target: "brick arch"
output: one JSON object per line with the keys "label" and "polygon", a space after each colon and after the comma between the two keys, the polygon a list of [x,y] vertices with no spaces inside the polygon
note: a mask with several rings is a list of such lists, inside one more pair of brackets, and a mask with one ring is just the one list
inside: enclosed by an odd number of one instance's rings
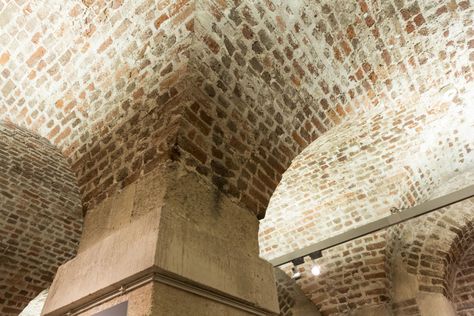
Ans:
{"label": "brick arch", "polygon": [[[193,16],[192,1],[67,1],[54,0],[44,4],[33,1],[7,3],[0,8],[2,15],[0,66],[5,79],[0,85],[2,101],[0,105],[0,119],[9,120],[46,138],[65,155],[77,175],[86,208],[105,197],[115,187],[129,184],[146,165],[164,151],[153,138],[157,133],[166,134],[154,120],[167,114],[165,103],[187,88],[187,83],[182,83],[182,78],[188,76],[187,68]],[[150,125],[148,129],[136,129],[137,122]],[[130,156],[130,143],[134,143],[135,158]]]}
{"label": "brick arch", "polygon": [[[94,143],[95,138],[102,136],[119,124],[129,119],[139,111],[142,115],[169,98],[169,89],[178,92],[180,86],[176,84],[187,61],[186,47],[189,43],[189,11],[189,4],[186,0],[179,3],[161,1],[157,2],[141,1],[86,1],[76,0],[65,2],[54,0],[44,4],[28,1],[20,3],[10,2],[1,8],[8,18],[2,21],[2,46],[0,64],[5,70],[5,79],[2,83],[2,97],[4,101],[0,106],[0,118],[7,119],[36,132],[56,145],[69,159],[76,160],[82,156],[84,148]],[[160,25],[167,20],[173,27],[166,27],[166,34]],[[55,44],[59,41],[64,43],[59,47]],[[158,19],[167,16],[159,24]]]}
{"label": "brick arch", "polygon": [[[198,6],[205,14],[194,22],[199,48],[194,51],[199,61],[195,66],[200,90],[214,101],[213,105],[203,104],[198,111],[212,118],[218,112],[222,122],[214,122],[211,129],[228,136],[237,149],[229,152],[212,141],[213,133],[209,134],[205,152],[215,148],[229,172],[222,172],[219,179],[229,187],[230,192],[240,192],[251,207],[259,209],[260,218],[264,215],[265,208],[282,174],[297,155],[317,138],[358,114],[382,108],[388,112],[395,108],[423,103],[438,103],[451,85],[470,86],[472,79],[466,57],[469,53],[469,38],[457,40],[461,54],[452,54],[446,60],[450,22],[467,31],[472,9],[466,1],[447,8],[447,2],[430,6],[425,3],[384,2],[306,1],[301,6],[280,1],[239,1],[232,4],[203,1]],[[208,173],[212,173],[215,156],[204,163]],[[243,168],[235,168],[234,161],[243,162]],[[461,87],[460,98],[470,90]],[[449,74],[441,68],[457,68]],[[428,49],[419,55],[420,47]]]}
{"label": "brick arch", "polygon": [[454,280],[461,262],[473,243],[474,230],[474,217],[472,211],[474,204],[474,199],[471,198],[413,220],[399,226],[398,230],[391,236],[400,244],[396,248],[406,266],[407,272],[417,277],[418,288],[419,292],[438,293],[442,294],[450,300],[454,299]]}
{"label": "brick arch", "polygon": [[45,139],[27,130],[8,122],[0,122],[0,280],[0,314],[5,315],[18,315],[28,302],[51,283],[58,267],[75,255],[82,228],[82,205],[76,178],[62,154]]}
{"label": "brick arch", "polygon": [[276,281],[280,311],[280,316],[299,316],[310,315],[319,316],[320,314],[316,307],[304,294],[294,279],[291,279],[285,272],[278,268],[274,268],[274,272]]}
{"label": "brick arch", "polygon": [[[313,263],[308,261],[298,267],[303,277],[296,282],[303,292],[319,310],[322,315],[347,315],[358,310],[361,315],[372,309],[378,310],[380,314],[384,311],[389,309],[391,302],[391,275],[389,258],[393,255],[388,231],[380,231],[324,251],[322,258],[315,260],[321,266],[321,275],[313,276],[310,271]],[[291,265],[285,265],[282,269],[291,276]]]}
{"label": "brick arch", "polygon": [[474,259],[474,244],[471,240],[471,246],[463,255],[462,259],[458,263],[457,270],[455,276],[453,290],[453,302],[457,311],[458,315],[463,316],[467,316],[471,315],[474,311],[474,307],[472,304],[472,300],[474,296],[473,285],[474,271],[473,273]]}
{"label": "brick arch", "polygon": [[[450,297],[459,315],[468,315],[474,313],[474,308],[472,305],[473,291],[472,284],[473,278],[472,263],[474,251],[474,216],[466,216],[464,224],[456,232],[456,236],[452,243],[449,253],[450,262],[448,268],[448,288]],[[472,213],[474,209],[474,200],[471,198],[471,204],[465,206],[467,214]]]}
{"label": "brick arch", "polygon": [[403,209],[424,201],[434,193],[443,179],[456,176],[463,170],[474,166],[474,158],[471,153],[472,141],[468,135],[474,130],[474,123],[469,119],[472,110],[466,105],[440,103],[435,105],[403,108],[389,113],[383,112],[362,115],[336,126],[314,142],[295,158],[283,177],[270,202],[265,219],[261,221],[260,238],[261,255],[270,259],[348,229],[390,214],[390,208]]}
{"label": "brick arch", "polygon": [[[301,6],[276,0],[254,1],[187,1],[64,1],[54,0],[43,6],[27,1],[20,3],[11,2],[2,9],[12,18],[4,21],[0,61],[5,79],[0,90],[5,101],[0,107],[0,116],[36,131],[58,146],[85,180],[81,187],[85,196],[101,199],[116,188],[129,184],[144,170],[143,166],[165,151],[159,145],[141,139],[150,131],[137,134],[139,155],[119,164],[116,149],[129,144],[113,141],[119,126],[134,125],[166,115],[170,99],[186,94],[194,100],[181,108],[180,136],[176,147],[181,149],[187,166],[196,170],[263,218],[269,200],[282,174],[294,157],[313,141],[348,118],[378,107],[388,111],[401,105],[433,102],[433,96],[444,93],[450,84],[468,92],[473,73],[470,67],[472,8],[468,1],[445,1],[432,5],[427,2],[388,2],[306,1]],[[99,173],[106,161],[114,164],[115,173]],[[49,27],[34,28],[44,23]],[[123,141],[134,141],[120,136]]]}
{"label": "brick arch", "polygon": [[[424,201],[436,193],[443,179],[456,176],[465,168],[472,168],[474,161],[469,149],[473,140],[468,136],[473,130],[473,122],[463,119],[469,117],[469,106],[452,102],[414,108],[402,108],[391,113],[377,112],[365,114],[336,126],[303,150],[285,173],[270,202],[266,217],[261,222],[259,237],[261,256],[270,259],[344,231],[390,214],[391,208],[404,209]],[[373,307],[390,308],[391,299],[391,269],[390,252],[395,251],[392,240],[398,235],[389,230],[373,240],[359,241],[359,245],[352,243],[329,250],[324,254],[322,261],[328,268],[327,275],[320,278],[305,278],[300,282],[306,294],[328,314],[346,312],[352,309]],[[345,253],[357,262],[375,262],[362,267],[354,267],[343,259]],[[329,297],[322,294],[329,280],[333,281],[333,294]],[[334,298],[349,292],[355,296],[348,300]],[[353,279],[344,279],[345,273],[349,273]]]}
{"label": "brick arch", "polygon": [[[389,314],[393,312],[401,314],[420,315],[420,310],[418,293],[431,293],[444,295],[461,312],[467,313],[471,309],[472,270],[473,220],[472,209],[474,201],[472,198],[435,212],[366,236],[325,251],[322,258],[315,260],[321,267],[322,274],[317,277],[311,275],[310,271],[312,263],[308,260],[298,268],[303,277],[296,283],[311,301],[316,305],[322,315],[344,315],[355,312],[362,313],[376,312],[381,315]],[[401,298],[395,287],[401,285],[392,283],[394,278],[402,282],[414,282],[405,276],[400,276],[400,268],[414,276],[417,287],[410,298]],[[292,275],[291,264],[282,267],[285,273]]]}

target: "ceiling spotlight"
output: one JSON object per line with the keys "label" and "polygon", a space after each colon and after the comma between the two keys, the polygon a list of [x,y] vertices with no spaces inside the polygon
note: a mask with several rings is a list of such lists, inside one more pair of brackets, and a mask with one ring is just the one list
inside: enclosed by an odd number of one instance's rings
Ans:
{"label": "ceiling spotlight", "polygon": [[316,276],[320,275],[321,271],[321,267],[317,264],[316,264],[315,260],[322,257],[322,253],[321,250],[317,250],[307,255],[301,256],[303,257],[298,257],[290,261],[293,265],[292,270],[292,279],[297,280],[302,277],[301,272],[297,271],[297,266],[305,263],[304,257],[309,256],[311,259],[313,263],[311,270],[311,273]]}
{"label": "ceiling spotlight", "polygon": [[321,272],[321,267],[317,264],[316,264],[315,260],[322,257],[322,255],[321,251],[316,251],[314,252],[309,254],[309,255],[313,262],[313,265],[311,269],[311,273],[315,276],[319,276]]}
{"label": "ceiling spotlight", "polygon": [[297,280],[301,278],[301,272],[297,270],[296,266],[293,266],[292,268],[292,272],[293,274],[291,278],[294,280]]}
{"label": "ceiling spotlight", "polygon": [[319,276],[321,272],[321,269],[319,265],[315,264],[314,264],[311,269],[311,273],[315,276]]}

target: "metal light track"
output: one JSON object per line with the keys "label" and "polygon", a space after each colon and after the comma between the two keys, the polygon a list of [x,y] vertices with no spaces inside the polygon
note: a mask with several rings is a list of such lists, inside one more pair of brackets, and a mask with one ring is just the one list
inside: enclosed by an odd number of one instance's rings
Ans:
{"label": "metal light track", "polygon": [[474,196],[474,184],[463,189],[451,193],[438,198],[433,199],[416,206],[399,212],[356,228],[321,241],[314,244],[268,261],[275,267],[288,263],[295,259],[304,257],[314,252],[322,251],[347,242],[353,240],[411,219],[470,198]]}

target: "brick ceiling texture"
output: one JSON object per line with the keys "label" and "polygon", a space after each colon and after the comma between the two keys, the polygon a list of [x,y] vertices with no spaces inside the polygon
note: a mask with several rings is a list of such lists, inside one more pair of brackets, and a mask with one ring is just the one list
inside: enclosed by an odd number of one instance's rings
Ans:
{"label": "brick ceiling texture", "polygon": [[272,0],[81,0],[5,0],[0,2],[0,121],[10,122],[48,140],[66,159],[76,176],[84,211],[137,179],[165,158],[178,160],[207,179],[263,219],[260,237],[262,256],[270,258],[388,214],[391,207],[404,208],[465,185],[473,166],[474,98],[474,10],[470,1],[446,0],[353,0],[286,1]]}
{"label": "brick ceiling texture", "polygon": [[81,201],[75,177],[62,154],[45,139],[10,124],[0,124],[0,315],[17,315],[28,302],[51,283],[59,265],[74,257],[81,232],[82,222]]}

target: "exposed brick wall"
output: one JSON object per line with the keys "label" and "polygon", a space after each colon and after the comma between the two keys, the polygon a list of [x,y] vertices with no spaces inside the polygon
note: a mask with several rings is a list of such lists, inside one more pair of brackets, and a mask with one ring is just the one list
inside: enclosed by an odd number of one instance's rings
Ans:
{"label": "exposed brick wall", "polygon": [[280,311],[280,316],[305,316],[309,315],[318,316],[320,314],[317,308],[304,294],[295,280],[291,278],[279,268],[275,268],[274,270],[276,281]]}
{"label": "exposed brick wall", "polygon": [[456,306],[456,311],[459,316],[470,316],[474,315],[474,246],[471,245],[471,247],[464,255],[457,268],[456,277],[455,275],[454,295],[453,299]]}
{"label": "exposed brick wall", "polygon": [[[298,270],[302,273],[302,278],[296,282],[309,299],[316,305],[322,315],[350,315],[358,310],[381,306],[395,315],[421,315],[420,298],[416,293],[440,293],[459,306],[463,306],[469,310],[472,306],[471,289],[472,270],[473,220],[472,210],[474,199],[469,199],[407,222],[324,251],[322,258],[315,260],[321,267],[321,275],[313,276],[310,271],[312,263],[307,257],[305,264],[298,266]],[[416,287],[413,297],[401,300],[394,291],[393,278],[401,269],[414,276]],[[280,289],[282,307],[291,306],[291,299],[287,299],[288,293]],[[291,277],[291,263],[282,268]],[[402,279],[401,282],[409,282]]]}
{"label": "exposed brick wall", "polygon": [[394,314],[394,315],[407,316],[420,316],[421,314],[419,307],[415,298],[407,300],[398,303],[394,303],[392,306]]}
{"label": "exposed brick wall", "polygon": [[10,123],[2,122],[0,126],[0,314],[16,316],[37,294],[49,286],[59,265],[72,258],[76,251],[82,227],[81,202],[76,180],[65,159],[60,152],[45,139],[35,135]]}
{"label": "exposed brick wall", "polygon": [[447,178],[441,180],[442,185],[441,185],[433,191],[431,198],[439,197],[464,188],[468,185],[474,183],[474,170],[470,169],[470,164],[463,165],[465,166],[460,165],[459,167],[468,167],[463,170],[459,170],[458,175]]}
{"label": "exposed brick wall", "polygon": [[124,179],[129,183],[136,175],[137,165],[149,163],[157,154],[165,151],[156,137],[167,138],[167,123],[174,120],[173,111],[167,109],[166,103],[184,90],[190,81],[183,79],[187,73],[194,7],[194,1],[49,1],[45,3],[33,0],[29,1],[5,1],[0,4],[0,43],[1,69],[0,92],[4,101],[0,106],[0,118],[7,118],[47,138],[64,153],[77,174],[86,207],[103,198],[114,185],[120,187]]}
{"label": "exposed brick wall", "polygon": [[[288,280],[278,278],[278,275],[276,275],[276,283],[278,296],[278,300],[280,309],[280,316],[293,316],[292,308],[295,306],[296,302],[295,298],[291,290],[291,287],[287,284]],[[293,286],[297,286],[295,280]]]}
{"label": "exposed brick wall", "polygon": [[277,282],[278,302],[279,300],[280,315],[283,316],[292,316],[293,314],[291,310],[294,305],[295,305],[295,301],[294,299],[288,290],[284,285]]}
{"label": "exposed brick wall", "polygon": [[[454,85],[457,91],[456,101],[462,102],[472,80],[472,7],[469,1],[410,2],[398,1],[371,2],[323,1],[319,2],[241,1],[184,0],[176,1],[50,1],[46,4],[31,0],[22,2],[10,1],[1,3],[0,63],[2,68],[0,90],[5,101],[0,107],[0,117],[6,117],[48,138],[61,149],[74,165],[79,161],[89,161],[86,167],[78,167],[83,175],[93,173],[98,167],[91,158],[97,145],[115,135],[113,130],[127,121],[136,122],[136,114],[141,118],[171,97],[191,87],[208,97],[181,108],[189,124],[182,125],[181,141],[190,152],[187,164],[208,176],[217,185],[263,217],[267,203],[284,170],[302,149],[329,130],[355,114],[378,108],[388,110],[402,106],[436,103]],[[100,195],[108,190],[82,186],[82,192]],[[107,179],[94,179],[98,185]]]}
{"label": "exposed brick wall", "polygon": [[[86,209],[147,173],[161,160],[177,159],[206,177],[227,194],[244,204],[261,218],[265,215],[267,204],[284,172],[299,153],[276,192],[268,209],[268,218],[262,225],[262,254],[269,258],[387,214],[391,207],[403,208],[427,199],[439,184],[472,168],[472,120],[474,40],[473,6],[470,1],[367,1],[325,0],[321,1],[237,0],[121,1],[15,1],[0,2],[0,119],[6,118],[47,138],[67,157],[77,176]],[[288,215],[287,209],[298,207],[300,215]]]}
{"label": "exposed brick wall", "polygon": [[452,300],[453,295],[453,280],[456,273],[456,267],[461,261],[463,256],[474,241],[474,215],[472,211],[474,207],[474,199],[471,198],[427,215],[413,220],[404,224],[397,235],[400,242],[400,246],[397,251],[407,264],[407,272],[419,276],[419,291],[440,293]]}
{"label": "exposed brick wall", "polygon": [[100,137],[110,129],[139,112],[145,113],[159,103],[185,72],[187,63],[187,49],[190,44],[190,30],[192,26],[193,1],[81,1],[77,0],[64,2],[59,0],[45,2],[32,0],[28,1],[4,1],[0,4],[2,33],[0,38],[2,61],[2,99],[6,101],[0,106],[0,115],[40,133],[62,149],[68,157],[76,157],[83,152],[78,149]]}
{"label": "exposed brick wall", "polygon": [[[197,16],[195,24],[196,37],[202,41],[203,48],[196,50],[197,60],[194,64],[202,78],[201,90],[215,100],[216,106],[208,109],[210,117],[215,112],[232,113],[214,124],[246,145],[246,153],[235,156],[249,164],[241,172],[251,179],[244,188],[248,196],[259,205],[268,200],[281,174],[293,157],[316,138],[355,113],[367,111],[374,107],[387,109],[439,102],[451,84],[459,89],[458,101],[469,103],[469,85],[472,79],[469,56],[472,33],[472,9],[469,3],[439,3],[431,5],[417,2],[387,1],[380,3],[333,1],[287,3],[267,1],[204,1],[199,4],[203,14]],[[237,125],[250,130],[250,137],[242,137],[242,130],[230,131],[228,126]],[[234,184],[242,179],[237,171],[226,176],[228,182]],[[457,35],[456,29],[464,29],[466,37]],[[276,166],[267,165],[270,160],[278,161]],[[237,107],[225,106],[238,103]]]}
{"label": "exposed brick wall", "polygon": [[[472,299],[469,295],[472,284],[465,282],[471,279],[470,254],[469,250],[473,243],[473,221],[472,209],[474,200],[470,199],[380,232],[346,243],[323,252],[323,257],[316,260],[322,271],[320,276],[312,276],[310,271],[312,264],[309,260],[298,268],[302,273],[302,278],[297,282],[307,297],[311,299],[323,315],[348,315],[358,309],[383,305],[387,310],[399,315],[421,315],[418,296],[402,300],[394,296],[392,280],[399,268],[398,258],[402,258],[403,269],[415,276],[418,293],[441,293],[453,303],[459,302],[457,306],[472,306]],[[291,276],[291,265],[286,265],[284,271]],[[461,291],[467,291],[465,296],[459,295]],[[458,276],[455,282],[454,275]]]}
{"label": "exposed brick wall", "polygon": [[[345,315],[359,308],[369,306],[390,305],[390,278],[389,261],[391,248],[387,247],[386,232],[382,231],[335,247],[323,252],[323,257],[315,261],[321,268],[321,273],[318,277],[311,274],[312,261],[307,260],[304,265],[297,266],[303,277],[297,282],[305,294],[318,308],[322,315]],[[291,265],[286,265],[283,269],[291,276]]]}
{"label": "exposed brick wall", "polygon": [[[365,223],[389,215],[391,208],[403,209],[427,200],[445,178],[458,176],[462,180],[462,170],[474,167],[474,156],[471,151],[474,145],[471,135],[474,131],[474,123],[469,119],[471,110],[466,106],[451,103],[405,109],[360,116],[336,126],[310,145],[293,161],[272,197],[265,219],[261,222],[260,233],[261,255],[270,259]],[[468,179],[464,179],[464,185],[469,184]]]}
{"label": "exposed brick wall", "polygon": [[97,140],[87,153],[83,155],[81,159],[75,162],[72,166],[79,180],[79,184],[84,200],[84,209],[91,208],[108,196],[112,196],[117,191],[132,183],[155,168],[158,163],[170,159],[178,159],[180,154],[178,143],[178,132],[182,119],[181,112],[182,108],[192,102],[185,92],[175,96],[171,96],[167,102],[151,111],[142,115],[138,112],[129,120],[111,130],[109,134]]}

